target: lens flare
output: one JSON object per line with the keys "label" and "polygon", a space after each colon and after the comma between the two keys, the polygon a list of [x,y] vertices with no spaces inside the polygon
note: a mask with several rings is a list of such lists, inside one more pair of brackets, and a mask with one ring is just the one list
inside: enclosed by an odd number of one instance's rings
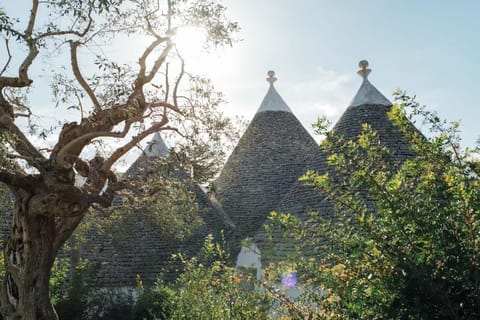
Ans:
{"label": "lens flare", "polygon": [[282,285],[288,288],[290,288],[294,287],[297,283],[297,277],[296,273],[292,271],[293,272],[287,272],[282,275],[281,280]]}
{"label": "lens flare", "polygon": [[207,39],[207,35],[205,30],[201,28],[195,27],[185,27],[179,29],[174,39],[174,42],[182,55],[186,55],[187,57],[191,58],[192,54],[194,56],[201,54],[204,48]]}

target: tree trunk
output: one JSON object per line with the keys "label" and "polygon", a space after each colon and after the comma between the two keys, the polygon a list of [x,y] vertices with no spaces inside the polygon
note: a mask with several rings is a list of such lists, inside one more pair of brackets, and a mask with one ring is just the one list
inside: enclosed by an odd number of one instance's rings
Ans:
{"label": "tree trunk", "polygon": [[51,269],[57,252],[54,247],[55,233],[55,218],[50,216],[33,214],[29,204],[32,195],[19,191],[16,195],[12,230],[4,249],[4,255],[6,272],[0,291],[1,312],[5,320],[54,320],[58,319],[49,297],[49,282]]}

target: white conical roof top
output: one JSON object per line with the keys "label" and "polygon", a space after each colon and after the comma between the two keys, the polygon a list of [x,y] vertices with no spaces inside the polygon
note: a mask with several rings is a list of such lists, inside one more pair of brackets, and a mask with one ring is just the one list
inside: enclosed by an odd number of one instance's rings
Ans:
{"label": "white conical roof top", "polygon": [[162,138],[160,133],[158,132],[153,136],[152,140],[148,142],[146,147],[144,151],[146,156],[149,157],[161,157],[168,156],[169,152],[169,149]]}
{"label": "white conical roof top", "polygon": [[359,67],[362,69],[358,71],[358,75],[362,76],[363,80],[362,84],[359,89],[349,106],[354,107],[362,105],[378,105],[391,106],[392,104],[385,96],[368,81],[368,76],[372,69],[368,69],[368,61],[363,60],[359,62]]}
{"label": "white conical roof top", "polygon": [[292,112],[288,106],[276,90],[273,84],[277,79],[274,71],[269,71],[267,80],[270,84],[269,89],[260,106],[256,113],[267,111],[277,111]]}

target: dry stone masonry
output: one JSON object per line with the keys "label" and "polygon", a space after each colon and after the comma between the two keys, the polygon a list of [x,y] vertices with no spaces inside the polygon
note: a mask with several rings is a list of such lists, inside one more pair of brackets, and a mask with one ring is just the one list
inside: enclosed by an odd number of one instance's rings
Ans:
{"label": "dry stone masonry", "polygon": [[[207,235],[212,234],[218,238],[223,230],[237,266],[256,269],[257,278],[261,276],[261,252],[273,244],[267,240],[263,225],[270,212],[274,211],[291,213],[303,219],[307,218],[309,212],[316,211],[325,218],[333,217],[333,206],[323,195],[297,180],[309,169],[323,173],[328,172],[327,159],[328,155],[324,153],[298,120],[274,87],[276,79],[274,71],[268,71],[269,89],[253,119],[226,163],[216,182],[216,198],[209,198],[198,184],[192,180],[180,166],[174,170],[173,175],[187,184],[192,191],[200,209],[199,215],[203,222],[191,235],[181,241],[167,238],[161,234],[142,212],[129,213],[121,222],[121,241],[116,240],[107,229],[102,232],[92,231],[87,234],[85,242],[81,244],[80,256],[100,265],[96,281],[101,287],[134,287],[137,274],[147,283],[153,283],[167,264],[172,254],[180,251],[189,257],[198,253]],[[408,142],[386,116],[393,104],[368,81],[368,62],[362,60],[358,74],[364,79],[356,95],[333,129],[346,140],[355,139],[361,132],[362,123],[368,123],[378,132],[381,142],[391,150],[393,163],[400,163],[414,156]],[[132,165],[125,174],[133,179],[143,179],[151,173],[153,163],[162,157],[166,157],[169,151],[160,134],[156,134],[142,155]],[[287,256],[298,243],[280,238],[277,233],[272,240],[277,252],[271,259],[278,260]],[[242,241],[246,238],[251,238],[251,244],[240,251]],[[167,280],[178,276],[178,269],[164,275]],[[116,200],[117,205],[122,206],[121,198]]]}

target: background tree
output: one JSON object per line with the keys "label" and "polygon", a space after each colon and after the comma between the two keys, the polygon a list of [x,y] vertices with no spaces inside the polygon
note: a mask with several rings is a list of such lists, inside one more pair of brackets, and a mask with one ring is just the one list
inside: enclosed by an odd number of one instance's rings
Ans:
{"label": "background tree", "polygon": [[184,99],[188,102],[188,107],[184,109],[183,115],[176,115],[178,121],[177,132],[167,133],[168,137],[177,142],[174,146],[172,152],[173,158],[181,164],[186,169],[193,179],[199,183],[207,183],[212,181],[220,171],[228,154],[233,150],[241,135],[245,131],[247,124],[242,118],[227,118],[220,116],[216,110],[220,105],[225,104],[225,99],[221,93],[215,91],[209,79],[197,76],[191,76],[189,89],[184,91]]}
{"label": "background tree", "polygon": [[[180,82],[185,75],[184,61],[175,47],[174,38],[178,29],[186,25],[194,25],[206,29],[210,43],[214,45],[232,44],[231,33],[237,30],[237,25],[227,20],[224,14],[225,8],[214,1],[162,1],[136,0],[41,1],[33,0],[27,21],[11,18],[4,10],[0,11],[0,31],[5,39],[2,56],[7,58],[0,72],[0,137],[5,142],[6,158],[10,163],[23,165],[1,165],[0,170],[0,181],[8,186],[15,199],[12,230],[4,249],[6,274],[0,292],[1,312],[6,319],[57,319],[49,298],[49,275],[56,253],[82,220],[89,208],[96,205],[109,206],[115,193],[127,186],[113,172],[113,166],[124,155],[148,135],[161,130],[176,130],[188,114],[185,110],[192,107],[179,93],[185,88]],[[60,67],[53,78],[52,86],[57,105],[76,109],[80,114],[79,119],[65,121],[60,129],[35,127],[32,122],[39,106],[28,99],[29,90],[34,84],[31,72],[39,58],[53,59],[52,65],[67,61],[69,66]],[[137,66],[124,65],[103,54],[97,43],[111,43],[123,43],[123,49],[129,41],[139,54]],[[50,138],[58,132],[58,138],[51,148],[39,148],[30,135],[34,129],[42,138]],[[109,145],[113,142],[115,147],[97,153],[99,144]],[[144,48],[135,48],[138,38],[146,40]],[[95,69],[87,66],[89,58]],[[179,119],[172,123],[171,118]]]}
{"label": "background tree", "polygon": [[[399,166],[392,165],[389,151],[381,142],[377,134],[368,125],[364,125],[362,134],[354,141],[346,141],[330,132],[321,147],[329,154],[330,173],[322,175],[310,171],[302,179],[324,193],[335,207],[335,220],[327,221],[314,215],[306,224],[282,215],[303,239],[324,253],[320,261],[305,259],[296,265],[300,273],[310,281],[311,286],[323,290],[316,292],[309,290],[305,295],[321,309],[326,318],[343,319],[477,319],[480,315],[480,271],[479,267],[480,221],[480,183],[475,151],[460,150],[457,123],[448,124],[403,93],[396,93],[400,103],[392,107],[389,117],[406,135],[416,156]],[[409,122],[420,119],[434,132],[429,139],[420,134]],[[318,313],[318,309],[310,312]]]}

